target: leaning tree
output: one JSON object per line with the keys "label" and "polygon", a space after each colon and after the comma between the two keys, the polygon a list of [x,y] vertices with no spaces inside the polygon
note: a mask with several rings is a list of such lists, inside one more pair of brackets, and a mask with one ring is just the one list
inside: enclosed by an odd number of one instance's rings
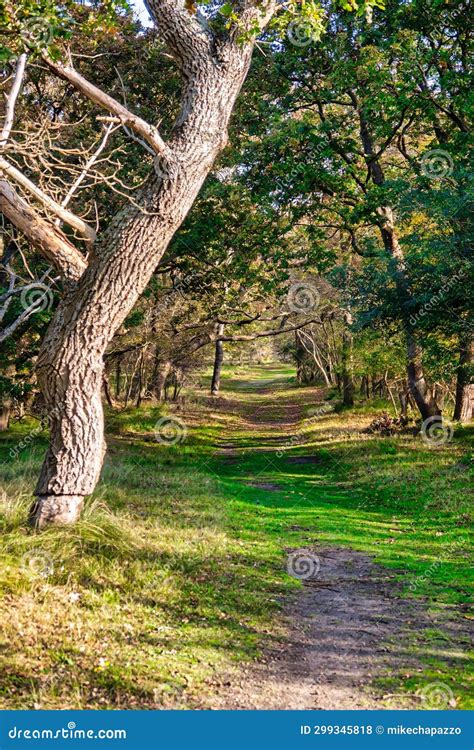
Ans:
{"label": "leaning tree", "polygon": [[[144,140],[155,154],[153,170],[130,204],[120,210],[85,256],[55,223],[42,217],[31,203],[24,200],[13,186],[13,179],[2,179],[0,186],[0,207],[5,216],[53,263],[68,284],[41,348],[37,366],[38,381],[50,415],[50,443],[36,489],[37,498],[31,512],[33,522],[40,528],[48,523],[70,523],[78,518],[85,497],[92,492],[99,478],[105,449],[101,394],[104,354],[108,343],[144,289],[172,237],[189,210],[218,153],[226,144],[227,128],[232,109],[249,67],[256,34],[266,26],[274,11],[274,3],[260,4],[244,0],[236,5],[234,21],[225,29],[213,31],[203,15],[174,0],[149,0],[148,9],[181,73],[182,88],[180,112],[166,142],[155,125],[143,120],[86,78],[72,65],[43,51],[42,59],[53,73],[65,80]],[[12,86],[9,104],[12,111],[21,81],[18,73]],[[87,233],[88,228],[78,219],[75,227]]]}
{"label": "leaning tree", "polygon": [[[217,155],[226,146],[228,125],[232,110],[249,68],[256,40],[275,14],[277,0],[239,0],[230,3],[206,2],[199,10],[192,0],[147,0],[148,11],[170,55],[178,65],[181,83],[180,107],[173,125],[160,131],[155,124],[161,113],[157,110],[153,119],[140,116],[84,75],[73,63],[61,38],[67,37],[67,16],[71,10],[77,11],[78,4],[70,0],[60,3],[42,0],[36,6],[25,0],[16,4],[2,3],[0,17],[6,41],[1,50],[11,47],[10,39],[20,38],[15,47],[19,60],[7,102],[1,145],[8,143],[27,54],[107,114],[108,122],[125,127],[153,153],[153,169],[127,205],[121,207],[97,239],[91,225],[50,197],[4,158],[1,165],[0,209],[7,218],[62,275],[65,291],[43,342],[37,361],[37,378],[50,416],[50,443],[35,492],[36,500],[31,511],[31,520],[38,528],[50,523],[72,523],[78,518],[86,496],[92,493],[100,475],[105,449],[101,391],[106,347],[148,283],[170,241],[192,205]],[[323,11],[315,2],[300,3],[306,24],[319,33]],[[82,4],[92,18],[95,6],[109,11],[127,4],[122,0],[108,0],[102,3]],[[71,233],[62,229],[62,224],[72,228],[85,240],[82,246],[73,241]],[[44,17],[49,17],[50,33],[36,33],[44,28]],[[367,0],[359,6],[372,8],[378,0]],[[90,33],[89,18],[82,32]],[[38,211],[37,202],[48,211]],[[295,12],[296,4],[290,4],[290,12]],[[357,9],[357,2],[345,6]]]}

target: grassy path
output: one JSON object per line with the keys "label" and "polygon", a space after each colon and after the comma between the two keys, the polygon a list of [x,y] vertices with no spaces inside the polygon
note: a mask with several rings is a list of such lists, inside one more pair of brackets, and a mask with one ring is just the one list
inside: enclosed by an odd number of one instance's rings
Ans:
{"label": "grassy path", "polygon": [[[170,446],[153,439],[161,409],[149,408],[108,415],[109,452],[102,482],[77,527],[32,536],[24,526],[25,513],[47,437],[23,422],[1,440],[3,491],[0,500],[2,617],[0,707],[142,708],[269,705],[281,707],[328,707],[324,701],[351,701],[365,705],[427,707],[440,698],[448,708],[469,706],[469,579],[468,535],[471,507],[467,491],[472,433],[459,430],[451,443],[432,450],[416,437],[377,438],[360,433],[373,417],[374,406],[337,413],[319,389],[295,389],[289,370],[262,367],[254,372],[226,373],[222,399],[213,401],[199,391],[170,413],[182,422],[182,441]],[[288,555],[301,548],[320,558],[318,574],[302,582],[287,573]],[[256,687],[249,703],[242,698],[251,683]],[[353,634],[366,630],[355,647]],[[389,625],[379,619],[383,608]],[[279,679],[284,689],[273,691]]]}
{"label": "grassy path", "polygon": [[[241,419],[235,428],[228,430],[218,445],[216,474],[229,479],[235,497],[235,482],[242,486],[239,493],[244,501],[248,487],[263,494],[255,503],[278,510],[278,515],[301,516],[304,507],[310,505],[307,524],[290,524],[285,531],[298,533],[305,546],[296,548],[286,546],[288,571],[302,582],[303,587],[284,607],[285,636],[274,640],[259,661],[233,677],[227,675],[217,696],[211,696],[210,706],[231,709],[362,709],[367,708],[456,707],[457,700],[452,687],[433,676],[415,691],[385,692],[378,688],[393,686],[396,691],[400,682],[415,684],[436,639],[444,645],[443,656],[453,666],[469,641],[469,628],[450,606],[431,611],[422,601],[402,597],[404,572],[374,564],[373,557],[346,547],[320,544],[318,522],[327,505],[332,506],[341,501],[341,481],[328,486],[327,476],[337,476],[338,464],[343,477],[344,467],[322,444],[333,441],[339,444],[340,432],[322,391],[288,392],[286,379],[252,381],[253,396],[234,404]],[[315,426],[321,431],[316,437],[317,450],[308,446]],[[324,484],[313,491],[311,484],[321,476]],[[415,638],[425,648],[423,656],[413,645]],[[342,438],[347,441],[351,432],[345,428]],[[346,522],[337,532],[350,530]]]}

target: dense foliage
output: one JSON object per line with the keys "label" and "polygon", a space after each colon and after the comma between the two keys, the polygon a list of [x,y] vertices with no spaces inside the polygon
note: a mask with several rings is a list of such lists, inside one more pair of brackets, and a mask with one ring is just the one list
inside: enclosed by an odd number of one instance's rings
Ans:
{"label": "dense foliage", "polygon": [[[175,384],[206,357],[217,338],[236,339],[251,358],[268,331],[280,334],[270,339],[274,351],[296,360],[301,381],[348,387],[349,403],[356,385],[365,397],[379,392],[415,406],[405,365],[413,361],[433,390],[433,401],[450,416],[458,380],[468,384],[472,376],[471,265],[472,196],[469,119],[471,99],[465,2],[390,1],[384,11],[343,5],[295,5],[286,21],[279,17],[262,39],[234,121],[230,143],[144,295],[115,338],[108,359],[108,378],[125,377],[126,386],[115,383],[116,398],[164,396],[156,374],[162,368]],[[85,75],[149,120],[159,111],[165,133],[174,117],[178,91],[174,69],[154,31],[141,29],[125,6],[112,2],[92,5],[23,3],[3,6],[5,77],[7,87],[19,49],[9,47],[9,30],[41,20],[53,52],[68,37]],[[65,172],[46,160],[51,146],[67,155],[66,167],[74,177],[105,131],[94,106],[39,65],[29,66],[12,156],[16,164],[59,200],[64,193]],[[24,279],[26,266],[38,284],[47,283],[48,295],[3,344],[2,398],[19,406],[34,395],[34,377],[25,360],[32,361],[61,285],[15,232],[5,226],[5,261]],[[129,133],[116,128],[107,147],[107,158],[73,199],[77,212],[90,219],[99,204],[103,227],[145,176],[152,159]],[[211,6],[206,11],[214,23],[228,22],[234,11],[229,3],[216,14]],[[19,317],[22,302],[18,294],[5,312],[6,327]],[[22,37],[33,56],[31,34]],[[416,358],[406,350],[410,343],[417,348]]]}

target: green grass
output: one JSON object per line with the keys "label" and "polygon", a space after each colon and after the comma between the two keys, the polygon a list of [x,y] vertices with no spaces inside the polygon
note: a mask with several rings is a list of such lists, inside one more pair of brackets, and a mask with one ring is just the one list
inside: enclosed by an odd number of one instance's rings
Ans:
{"label": "green grass", "polygon": [[[203,390],[187,395],[186,406],[174,411],[187,427],[186,441],[173,446],[160,445],[153,438],[154,424],[166,410],[148,407],[108,415],[108,453],[103,480],[90,500],[78,526],[32,535],[25,526],[25,514],[47,441],[44,432],[25,442],[32,425],[20,423],[0,440],[4,479],[0,523],[3,545],[0,553],[2,606],[0,708],[73,708],[196,707],[212,688],[215,675],[256,656],[271,635],[280,632],[278,613],[285,597],[300,586],[286,574],[285,549],[313,544],[345,546],[371,553],[379,563],[398,570],[403,595],[425,599],[427,607],[466,619],[471,578],[468,537],[472,508],[467,491],[473,430],[459,428],[451,442],[433,450],[412,434],[382,439],[359,432],[374,417],[374,406],[310,415],[322,396],[317,389],[295,388],[294,373],[288,367],[225,370],[223,381],[224,401],[210,401]],[[430,647],[415,629],[408,646],[426,667],[412,676],[390,675],[390,690],[411,694],[433,679],[450,684],[461,708],[470,706],[466,643],[453,654],[436,632],[430,636]],[[216,445],[239,447],[238,455],[217,455]],[[13,460],[10,452],[22,439],[25,446]],[[278,489],[264,489],[248,482],[278,485]],[[288,425],[297,413],[303,417],[297,425]],[[298,457],[311,455],[312,463],[298,462]],[[389,683],[377,681],[382,693]]]}

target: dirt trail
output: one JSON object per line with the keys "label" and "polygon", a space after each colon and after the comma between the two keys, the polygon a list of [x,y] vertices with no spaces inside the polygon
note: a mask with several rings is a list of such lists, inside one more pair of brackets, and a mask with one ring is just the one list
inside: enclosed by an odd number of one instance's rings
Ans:
{"label": "dirt trail", "polygon": [[[370,687],[374,679],[380,676],[388,677],[393,672],[411,674],[423,668],[405,646],[407,634],[430,628],[442,629],[448,640],[463,637],[458,624],[445,610],[442,623],[434,620],[421,602],[396,596],[401,584],[396,579],[397,573],[376,564],[370,556],[351,549],[306,547],[305,552],[314,568],[314,575],[302,581],[302,588],[284,608],[283,623],[286,635],[273,641],[259,661],[231,674],[225,674],[210,700],[214,709],[361,709],[438,707],[450,708],[451,694],[441,696],[443,706],[426,705],[426,696],[384,695]],[[265,431],[270,425],[274,440],[292,430],[301,417],[301,410],[288,403],[279,424],[269,406],[255,410],[250,418],[246,415],[248,429]],[[218,449],[223,461],[237,459],[240,448],[228,440]],[[273,491],[279,487],[250,478],[246,484]],[[266,382],[260,393],[272,393]],[[299,456],[298,461],[303,462],[306,457]]]}
{"label": "dirt trail", "polygon": [[[350,549],[327,548],[317,551],[320,565],[316,579],[305,581],[302,589],[285,608],[284,618],[287,634],[267,649],[262,659],[239,673],[224,676],[217,698],[213,697],[213,707],[221,709],[338,709],[421,708],[426,696],[384,695],[369,687],[375,678],[403,670],[408,674],[422,668],[404,646],[406,634],[410,631],[442,626],[431,618],[419,602],[396,597],[397,584],[393,573],[377,565],[366,555]],[[459,635],[455,623],[442,623],[447,637]],[[448,709],[451,695],[442,696]]]}

